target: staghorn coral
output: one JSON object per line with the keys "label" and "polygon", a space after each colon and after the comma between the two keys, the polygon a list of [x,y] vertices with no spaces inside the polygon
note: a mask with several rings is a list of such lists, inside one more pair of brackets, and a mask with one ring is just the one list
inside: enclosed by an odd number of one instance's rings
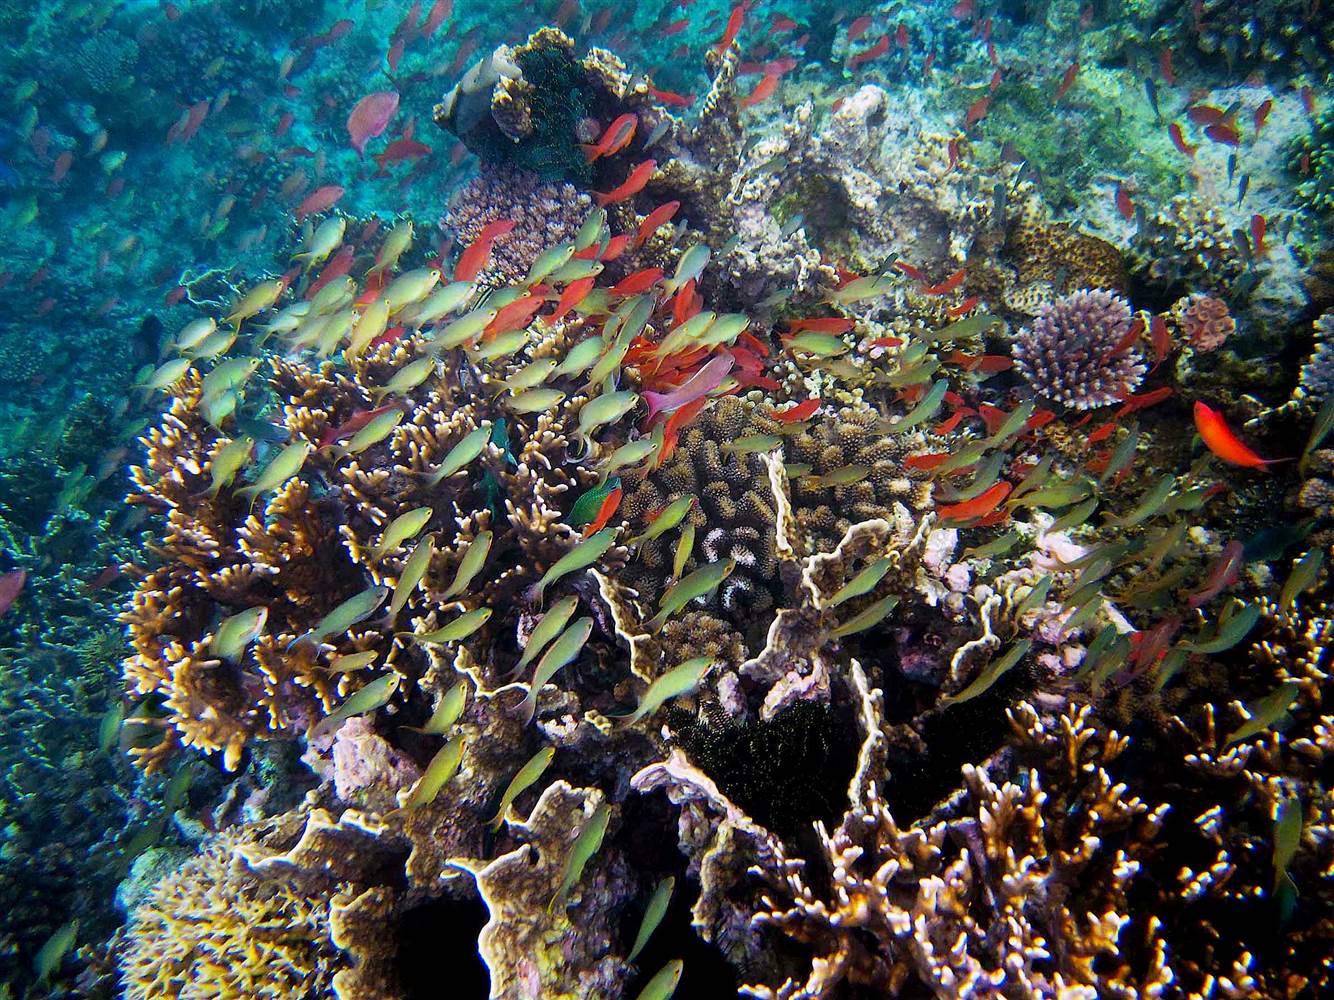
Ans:
{"label": "staghorn coral", "polygon": [[520,282],[543,249],[571,240],[591,211],[591,199],[567,182],[542,180],[537,174],[503,165],[485,166],[480,173],[455,193],[440,226],[453,233],[458,243],[465,246],[473,242],[486,225],[502,220],[514,221],[515,228],[496,239],[490,260],[478,277],[483,286],[494,287]]}
{"label": "staghorn coral", "polygon": [[1014,342],[1014,353],[1018,368],[1029,385],[1043,397],[1076,410],[1090,409],[1116,402],[1132,393],[1143,377],[1147,367],[1133,349],[1113,357],[1113,351],[1130,330],[1131,313],[1129,304],[1121,297],[1104,290],[1080,290],[1043,306],[1030,327],[1023,329]]}

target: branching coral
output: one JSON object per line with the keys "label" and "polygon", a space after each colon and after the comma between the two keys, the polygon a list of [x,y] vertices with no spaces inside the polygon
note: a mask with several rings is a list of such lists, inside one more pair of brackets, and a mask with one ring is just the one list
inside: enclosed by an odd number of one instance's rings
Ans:
{"label": "branching coral", "polygon": [[1081,290],[1043,306],[1031,325],[1020,333],[1013,346],[1019,370],[1032,388],[1044,397],[1074,409],[1090,409],[1116,402],[1133,393],[1147,369],[1135,350],[1117,350],[1131,328],[1131,310],[1125,299],[1105,290]]}

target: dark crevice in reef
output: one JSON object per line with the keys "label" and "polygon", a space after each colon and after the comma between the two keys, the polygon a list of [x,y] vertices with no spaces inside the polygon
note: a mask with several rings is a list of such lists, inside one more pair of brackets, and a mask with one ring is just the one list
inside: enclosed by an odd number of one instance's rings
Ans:
{"label": "dark crevice in reef", "polygon": [[817,819],[836,826],[846,805],[846,790],[856,762],[857,725],[849,709],[799,701],[771,720],[738,725],[716,709],[698,720],[678,711],[672,718],[675,738],[697,764],[716,781],[722,791],[760,824],[786,837],[806,829]]}
{"label": "dark crevice in reef", "polygon": [[444,995],[461,1000],[484,1000],[490,993],[489,974],[476,949],[477,937],[487,920],[487,910],[479,899],[456,900],[443,898],[425,903],[405,912],[394,933],[398,946],[397,969],[406,1000],[433,1000]]}

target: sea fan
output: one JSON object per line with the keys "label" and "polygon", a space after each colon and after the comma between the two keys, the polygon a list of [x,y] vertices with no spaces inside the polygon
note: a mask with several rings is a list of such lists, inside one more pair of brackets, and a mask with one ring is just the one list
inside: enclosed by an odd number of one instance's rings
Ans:
{"label": "sea fan", "polygon": [[1044,305],[1030,327],[1021,331],[1014,344],[1014,354],[1021,374],[1035,391],[1048,399],[1074,409],[1085,410],[1118,402],[1133,392],[1143,378],[1147,367],[1136,350],[1116,351],[1130,330],[1132,308],[1124,298],[1108,290],[1080,290]]}

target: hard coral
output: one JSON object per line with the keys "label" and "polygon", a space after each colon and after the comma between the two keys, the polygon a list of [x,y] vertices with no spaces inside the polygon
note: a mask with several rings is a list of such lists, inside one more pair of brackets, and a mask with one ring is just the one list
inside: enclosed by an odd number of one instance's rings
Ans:
{"label": "hard coral", "polygon": [[1043,306],[1031,326],[1021,331],[1014,343],[1014,354],[1020,372],[1033,389],[1047,399],[1078,410],[1091,409],[1119,401],[1133,392],[1143,377],[1147,367],[1134,349],[1114,353],[1130,329],[1131,311],[1128,301],[1107,290],[1080,290]]}
{"label": "hard coral", "polygon": [[1235,331],[1236,324],[1224,300],[1199,293],[1180,298],[1172,307],[1169,315],[1188,342],[1196,351],[1209,352],[1221,347]]}

